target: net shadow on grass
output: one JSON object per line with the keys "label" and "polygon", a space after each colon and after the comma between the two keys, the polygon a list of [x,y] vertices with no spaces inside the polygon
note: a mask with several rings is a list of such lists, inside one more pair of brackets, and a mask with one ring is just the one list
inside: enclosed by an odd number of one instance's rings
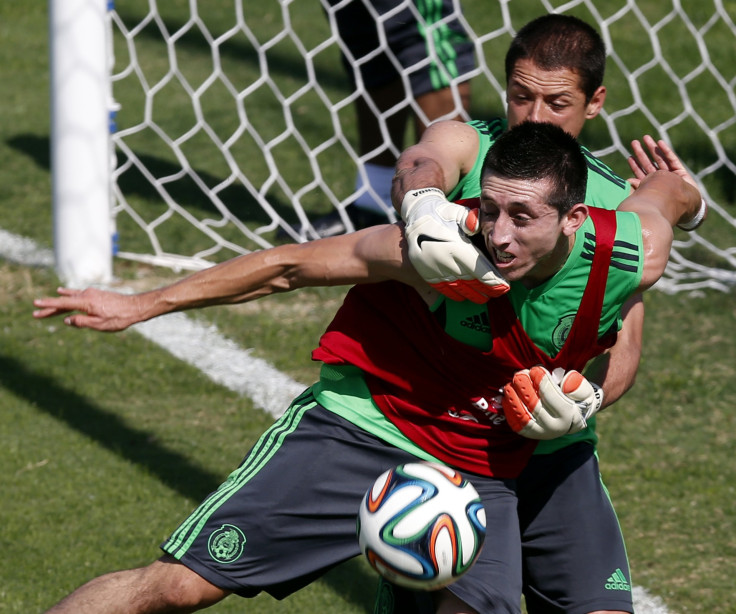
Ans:
{"label": "net shadow on grass", "polygon": [[0,385],[20,397],[25,399],[34,406],[121,457],[144,468],[148,472],[157,477],[160,482],[187,498],[198,500],[221,484],[222,478],[200,467],[184,456],[157,443],[152,433],[128,425],[118,416],[97,406],[88,399],[65,388],[51,378],[33,371],[11,357],[0,355]]}
{"label": "net shadow on grass", "polygon": [[[188,458],[157,443],[153,433],[127,425],[119,416],[103,409],[86,398],[58,384],[54,379],[34,371],[14,358],[0,354],[0,386],[28,402],[41,411],[58,420],[124,459],[143,468],[162,483],[183,496],[198,501],[218,487],[223,478],[202,468]],[[369,613],[373,611],[372,602],[378,578],[359,565],[358,560],[352,560],[331,570],[321,580],[336,593]]]}

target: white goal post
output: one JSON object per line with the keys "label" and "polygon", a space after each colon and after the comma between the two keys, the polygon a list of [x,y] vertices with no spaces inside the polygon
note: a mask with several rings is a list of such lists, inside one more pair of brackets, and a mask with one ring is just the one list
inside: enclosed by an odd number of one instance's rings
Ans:
{"label": "white goal post", "polygon": [[112,222],[110,205],[112,172],[108,123],[108,108],[111,100],[110,79],[110,64],[108,60],[108,4],[102,0],[51,0],[49,4],[51,123],[52,198],[54,205],[54,247],[57,272],[62,279],[74,282],[108,282],[112,276]]}
{"label": "white goal post", "polygon": [[[61,277],[80,283],[110,280],[113,257],[181,270],[196,270],[236,255],[285,241],[303,241],[315,237],[311,223],[336,210],[349,228],[353,226],[345,208],[356,199],[355,176],[365,168],[356,144],[354,101],[365,92],[360,77],[353,88],[340,62],[340,51],[348,50],[331,26],[331,10],[326,0],[266,0],[260,3],[237,0],[116,0],[51,0],[53,132],[52,139],[57,268]],[[571,0],[567,2],[495,0],[467,0],[455,2],[475,45],[477,68],[472,75],[473,117],[485,118],[504,114],[503,56],[512,36],[527,20],[546,12],[572,13],[595,25],[605,40],[608,52],[607,83],[609,94],[604,111],[580,139],[623,176],[629,141],[647,132],[670,142],[693,174],[711,207],[707,225],[693,234],[678,233],[668,271],[657,287],[668,292],[709,288],[728,290],[736,284],[736,0]],[[379,116],[384,134],[387,120],[399,107],[419,108],[409,96],[399,106]],[[79,84],[78,98],[66,97]],[[87,91],[93,76],[101,82]]]}

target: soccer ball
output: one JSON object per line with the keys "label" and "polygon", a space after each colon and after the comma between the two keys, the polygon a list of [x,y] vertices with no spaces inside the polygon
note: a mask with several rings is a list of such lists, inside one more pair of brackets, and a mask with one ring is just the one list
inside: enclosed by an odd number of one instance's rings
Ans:
{"label": "soccer ball", "polygon": [[424,590],[433,590],[449,585],[469,569],[478,557],[485,538],[486,517],[481,500],[473,485],[454,469],[433,463],[418,462],[400,465],[382,474],[364,496],[359,510],[357,528],[360,547],[372,567],[389,581],[408,588]]}

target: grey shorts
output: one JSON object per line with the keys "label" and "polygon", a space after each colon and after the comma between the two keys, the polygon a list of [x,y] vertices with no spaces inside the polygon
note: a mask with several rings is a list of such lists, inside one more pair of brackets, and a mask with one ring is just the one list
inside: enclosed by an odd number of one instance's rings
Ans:
{"label": "grey shorts", "polygon": [[622,533],[607,491],[601,480],[597,458],[592,444],[583,442],[569,446],[549,455],[535,455],[517,481],[519,515],[522,537],[525,596],[529,614],[581,614],[597,610],[619,610],[633,612],[630,571]]}
{"label": "grey shorts", "polygon": [[[283,598],[314,580],[335,565],[360,554],[356,532],[357,513],[364,494],[382,472],[399,464],[418,461],[416,457],[386,443],[319,405],[307,390],[259,440],[242,463],[215,492],[211,493],[162,546],[163,550],[218,587],[246,597],[265,591],[277,598]],[[515,497],[512,489],[503,481],[466,474],[484,499],[489,527],[486,552],[488,560],[481,565],[495,580],[489,588],[484,574],[480,589],[495,599],[519,594],[521,582],[520,560],[496,562],[508,552],[519,552]]]}
{"label": "grey shorts", "polygon": [[[546,455],[535,455],[517,481],[518,510],[522,540],[524,592],[528,614],[581,614],[598,610],[617,610],[633,612],[630,571],[620,527],[606,489],[600,478],[598,462],[592,444],[580,442]],[[426,594],[406,590],[381,582],[377,595],[375,611],[387,614],[434,614],[433,602]],[[490,614],[507,611],[506,606],[493,605],[479,611]],[[464,597],[453,585],[450,589]]]}
{"label": "grey shorts", "polygon": [[[353,0],[334,12],[338,33],[352,58],[343,54],[343,64],[353,80],[357,71],[368,89],[385,85],[400,77],[399,69],[408,72],[413,97],[446,87],[455,79],[462,81],[462,77],[475,68],[474,46],[458,18],[461,10],[459,2],[451,0],[436,0],[417,2],[405,0]],[[380,47],[379,29],[385,30],[386,47],[374,57],[365,58]],[[409,5],[413,6],[427,24],[438,24],[428,29],[424,28]],[[397,9],[390,17],[376,20],[369,10],[366,3],[380,16]],[[392,62],[387,50],[395,57],[400,66]],[[327,0],[331,6],[337,5],[338,0]]]}

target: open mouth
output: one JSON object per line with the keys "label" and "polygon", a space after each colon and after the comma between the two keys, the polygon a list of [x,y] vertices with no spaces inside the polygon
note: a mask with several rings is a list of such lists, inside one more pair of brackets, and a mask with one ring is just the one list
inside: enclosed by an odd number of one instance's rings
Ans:
{"label": "open mouth", "polygon": [[508,264],[514,260],[514,255],[507,252],[495,249],[493,251],[495,262],[500,265]]}

